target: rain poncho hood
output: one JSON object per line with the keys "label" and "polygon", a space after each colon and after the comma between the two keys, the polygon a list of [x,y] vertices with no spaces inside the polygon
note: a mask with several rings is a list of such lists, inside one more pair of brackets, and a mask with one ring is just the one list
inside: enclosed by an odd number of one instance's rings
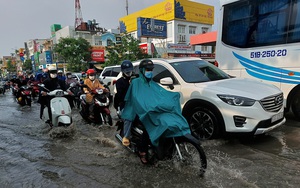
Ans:
{"label": "rain poncho hood", "polygon": [[122,118],[133,121],[137,114],[147,131],[149,135],[151,141],[154,146],[158,146],[159,138],[162,136],[167,137],[171,137],[182,136],[190,133],[190,129],[186,119],[182,116],[181,111],[180,102],[180,94],[177,92],[171,92],[166,90],[159,85],[155,82],[151,80],[148,82],[141,72],[137,79],[133,79],[128,90],[125,98],[126,104],[122,114]]}

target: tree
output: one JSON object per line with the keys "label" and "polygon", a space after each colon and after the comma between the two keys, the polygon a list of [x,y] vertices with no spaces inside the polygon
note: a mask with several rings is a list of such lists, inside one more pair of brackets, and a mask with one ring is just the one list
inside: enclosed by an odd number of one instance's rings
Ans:
{"label": "tree", "polygon": [[149,58],[149,55],[144,53],[143,52],[140,48],[139,45],[140,41],[136,39],[132,36],[129,34],[125,34],[127,35],[122,36],[122,43],[111,46],[106,47],[108,54],[106,58],[109,59],[105,62],[104,66],[119,65],[124,60],[129,60],[134,61],[139,59],[148,58]]}
{"label": "tree", "polygon": [[22,66],[22,69],[25,70],[32,70],[32,64],[30,59],[26,59]]}
{"label": "tree", "polygon": [[16,72],[16,66],[11,62],[13,61],[9,59],[8,61],[7,59],[7,68],[8,72]]}
{"label": "tree", "polygon": [[88,65],[87,62],[91,61],[91,46],[88,41],[82,38],[74,39],[76,38],[60,38],[59,43],[55,45],[53,50],[58,56],[60,58],[65,62],[63,63],[67,63],[67,70],[75,72],[79,72],[86,69]]}

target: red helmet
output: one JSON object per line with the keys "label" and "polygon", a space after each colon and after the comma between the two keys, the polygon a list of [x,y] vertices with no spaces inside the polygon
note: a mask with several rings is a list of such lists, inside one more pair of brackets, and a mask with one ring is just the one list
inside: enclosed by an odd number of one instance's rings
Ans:
{"label": "red helmet", "polygon": [[95,74],[95,70],[93,69],[88,69],[86,72],[88,75]]}

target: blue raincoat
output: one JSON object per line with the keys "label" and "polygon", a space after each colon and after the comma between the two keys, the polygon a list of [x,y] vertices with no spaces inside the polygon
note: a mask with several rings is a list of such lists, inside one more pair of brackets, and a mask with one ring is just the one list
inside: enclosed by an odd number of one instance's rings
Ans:
{"label": "blue raincoat", "polygon": [[181,115],[180,98],[180,94],[177,92],[171,92],[166,90],[159,85],[153,81],[147,82],[144,76],[140,73],[140,77],[133,79],[127,92],[125,99],[126,104],[124,110],[122,114],[122,118],[133,121],[137,114],[141,122],[142,122],[148,133],[151,141],[154,146],[158,146],[160,136],[171,137],[182,136],[189,133],[190,135],[190,129],[188,124],[185,118]]}

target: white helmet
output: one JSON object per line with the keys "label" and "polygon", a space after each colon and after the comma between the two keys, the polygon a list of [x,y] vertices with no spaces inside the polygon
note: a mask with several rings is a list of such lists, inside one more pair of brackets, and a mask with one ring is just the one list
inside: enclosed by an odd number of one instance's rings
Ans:
{"label": "white helmet", "polygon": [[61,73],[62,75],[63,71],[62,70],[58,70],[57,74],[58,72],[58,74]]}
{"label": "white helmet", "polygon": [[48,69],[49,73],[57,73],[57,70],[55,66],[49,66]]}

